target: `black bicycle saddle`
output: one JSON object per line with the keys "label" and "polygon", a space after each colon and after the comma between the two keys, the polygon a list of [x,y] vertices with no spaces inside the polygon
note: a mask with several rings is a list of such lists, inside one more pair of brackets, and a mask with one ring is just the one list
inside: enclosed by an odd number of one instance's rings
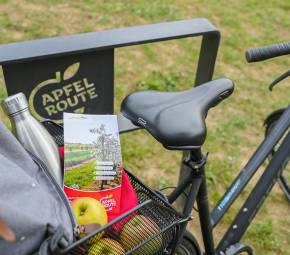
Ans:
{"label": "black bicycle saddle", "polygon": [[223,78],[211,81],[186,91],[180,92],[141,91],[130,94],[124,99],[121,105],[121,110],[122,114],[136,125],[141,126],[148,130],[165,148],[172,149],[186,150],[200,147],[204,143],[206,136],[206,130],[205,119],[210,108],[215,106],[233,92],[234,88],[233,82],[228,79]]}

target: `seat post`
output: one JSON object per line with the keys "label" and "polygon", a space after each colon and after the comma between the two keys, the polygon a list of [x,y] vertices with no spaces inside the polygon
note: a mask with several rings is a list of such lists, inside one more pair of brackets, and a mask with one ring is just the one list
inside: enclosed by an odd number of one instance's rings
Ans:
{"label": "seat post", "polygon": [[[186,202],[183,209],[183,215],[186,217],[190,217],[195,200],[197,202],[199,215],[205,249],[207,255],[214,255],[215,253],[213,237],[212,230],[212,226],[210,218],[209,206],[208,201],[205,174],[204,166],[207,160],[207,156],[202,153],[200,148],[191,150],[183,160],[183,163],[191,169],[191,173],[187,178],[183,180],[182,189],[189,185],[187,193],[188,193]],[[180,226],[179,237],[176,241],[171,254],[175,254],[176,249],[182,240],[183,235],[185,232],[188,221],[184,221]],[[169,197],[169,201],[174,201],[180,193],[180,189],[179,191],[173,192]]]}
{"label": "seat post", "polygon": [[212,229],[212,225],[210,215],[207,188],[205,170],[205,165],[207,156],[202,153],[201,148],[190,151],[190,159],[192,163],[199,167],[196,168],[192,168],[192,169],[198,177],[201,177],[201,182],[197,196],[197,202],[199,217],[205,250],[207,255],[214,255],[215,253],[213,234]]}

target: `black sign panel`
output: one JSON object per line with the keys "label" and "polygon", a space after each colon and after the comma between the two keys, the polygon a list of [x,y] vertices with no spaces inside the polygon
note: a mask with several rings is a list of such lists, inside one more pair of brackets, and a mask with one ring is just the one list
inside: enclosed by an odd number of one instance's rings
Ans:
{"label": "black sign panel", "polygon": [[27,96],[31,111],[38,120],[51,119],[59,123],[62,122],[62,112],[89,113],[100,114],[109,113],[113,113],[114,83],[114,50],[97,51],[41,60],[37,60],[21,63],[3,65],[3,70],[8,93],[9,95],[22,92]]}

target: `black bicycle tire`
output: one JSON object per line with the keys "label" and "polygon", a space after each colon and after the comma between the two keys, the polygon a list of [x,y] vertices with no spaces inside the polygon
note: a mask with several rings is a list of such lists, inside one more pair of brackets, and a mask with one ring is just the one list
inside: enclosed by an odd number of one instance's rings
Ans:
{"label": "black bicycle tire", "polygon": [[194,236],[188,231],[186,231],[184,235],[184,237],[180,244],[175,253],[175,255],[202,255],[202,254],[198,245],[198,243]]}
{"label": "black bicycle tire", "polygon": [[[290,201],[290,186],[285,177],[283,176],[284,170],[287,166],[290,167],[289,162],[290,161],[288,161],[285,167],[281,172],[281,174],[278,179],[278,183],[281,189],[288,201],[289,203]],[[265,135],[266,137],[275,126],[276,123],[280,117],[283,113],[284,112],[283,109],[281,109],[277,111],[276,110],[274,115],[273,113],[271,118],[267,118],[267,120],[265,123]],[[275,152],[273,149],[269,156],[269,159],[272,159],[271,158]]]}

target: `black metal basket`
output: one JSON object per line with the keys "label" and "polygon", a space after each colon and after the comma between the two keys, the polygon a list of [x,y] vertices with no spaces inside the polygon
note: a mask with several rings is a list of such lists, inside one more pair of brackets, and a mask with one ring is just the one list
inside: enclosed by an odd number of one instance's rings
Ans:
{"label": "black metal basket", "polygon": [[40,122],[43,124],[43,125],[51,135],[58,146],[60,147],[64,145],[63,132],[63,127],[60,125],[51,120],[44,120]]}
{"label": "black metal basket", "polygon": [[178,235],[180,223],[186,221],[170,204],[128,171],[126,171],[130,181],[137,194],[139,205],[103,227],[74,243],[63,251],[62,254],[79,255],[84,254],[95,255],[110,254],[109,249],[112,254],[121,255],[125,254],[142,255],[153,255],[166,254],[174,244]]}
{"label": "black metal basket", "polygon": [[[74,243],[61,252],[61,254],[72,255],[103,255],[107,254],[122,255],[132,254],[133,255],[153,255],[170,254],[171,247],[174,247],[179,231],[180,224],[188,220],[178,213],[171,204],[167,202],[165,197],[148,187],[130,172],[125,170],[134,189],[137,195],[138,201],[138,206],[127,212],[103,227]],[[44,120],[43,124],[54,138],[58,146],[63,146],[63,127],[49,120]]]}

